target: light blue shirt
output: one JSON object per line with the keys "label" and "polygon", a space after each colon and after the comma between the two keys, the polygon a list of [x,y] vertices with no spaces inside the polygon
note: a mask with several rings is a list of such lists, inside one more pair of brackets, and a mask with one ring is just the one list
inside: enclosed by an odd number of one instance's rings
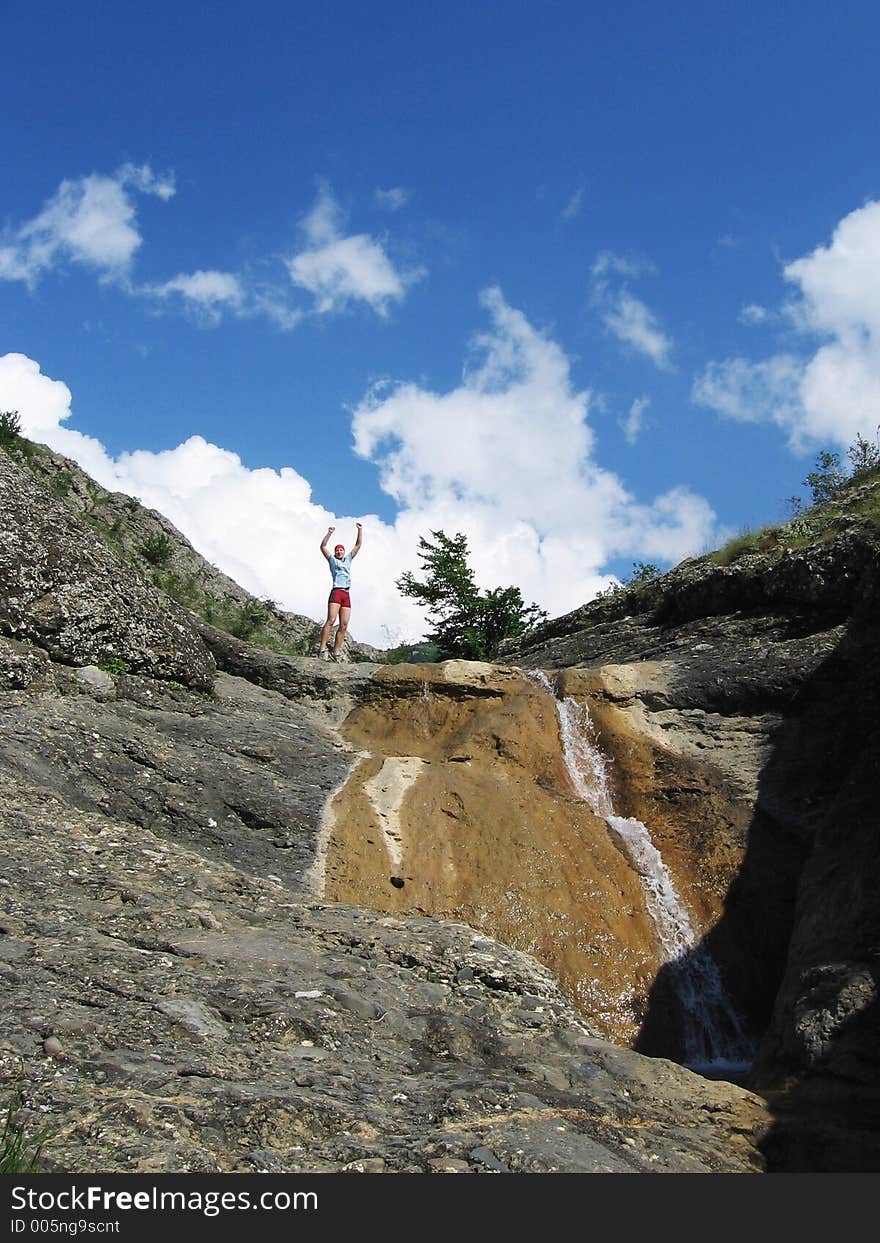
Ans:
{"label": "light blue shirt", "polygon": [[332,555],[329,556],[329,564],[334,588],[350,589],[351,581],[350,569],[352,558],[352,553],[347,553],[343,559],[339,559]]}

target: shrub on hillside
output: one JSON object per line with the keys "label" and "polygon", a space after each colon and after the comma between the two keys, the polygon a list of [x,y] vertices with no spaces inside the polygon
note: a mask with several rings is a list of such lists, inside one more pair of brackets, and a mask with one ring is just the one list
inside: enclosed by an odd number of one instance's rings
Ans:
{"label": "shrub on hillside", "polygon": [[167,566],[172,559],[174,550],[173,543],[169,536],[164,532],[156,532],[148,537],[139,547],[140,554],[152,565],[159,567]]}
{"label": "shrub on hillside", "polygon": [[823,449],[817,456],[815,469],[806,476],[803,482],[811,491],[813,504],[825,504],[836,496],[847,480],[847,475],[840,470],[841,463],[840,454]]}
{"label": "shrub on hillside", "polygon": [[5,411],[0,413],[0,447],[8,447],[17,443],[21,436],[21,428],[19,416],[17,411]]}
{"label": "shrub on hillside", "polygon": [[229,632],[239,639],[246,640],[250,639],[269,619],[269,611],[263,602],[251,599],[236,610],[228,627]]}
{"label": "shrub on hillside", "polygon": [[854,477],[876,469],[880,466],[880,427],[878,427],[878,439],[871,443],[859,433],[848,449],[848,455],[851,465],[851,470]]}

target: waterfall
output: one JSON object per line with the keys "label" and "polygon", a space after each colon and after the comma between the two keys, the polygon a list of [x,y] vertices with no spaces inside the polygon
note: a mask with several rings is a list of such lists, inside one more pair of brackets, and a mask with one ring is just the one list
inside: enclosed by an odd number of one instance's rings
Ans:
{"label": "waterfall", "polygon": [[657,933],[664,962],[670,973],[670,980],[681,1009],[684,1064],[705,1071],[746,1069],[754,1052],[740,1020],[725,994],[717,965],[704,946],[696,944],[697,937],[689,917],[679,900],[670,874],[645,825],[637,819],[618,816],[613,809],[607,763],[599,748],[587,706],[569,697],[560,700],[545,673],[535,669],[527,675],[549,692],[555,702],[565,766],[577,794],[606,825],[621,845],[640,878],[648,912]]}

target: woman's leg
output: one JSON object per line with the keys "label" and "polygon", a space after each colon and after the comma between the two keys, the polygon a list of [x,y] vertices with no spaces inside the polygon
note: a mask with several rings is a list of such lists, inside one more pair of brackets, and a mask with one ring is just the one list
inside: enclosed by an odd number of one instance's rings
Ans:
{"label": "woman's leg", "polygon": [[331,602],[328,605],[327,617],[322,629],[319,644],[319,650],[326,649],[327,644],[331,630],[339,615],[340,611],[340,604]]}
{"label": "woman's leg", "polygon": [[334,655],[338,655],[342,649],[352,608],[344,606],[338,607],[339,616],[339,625],[336,634],[334,644]]}

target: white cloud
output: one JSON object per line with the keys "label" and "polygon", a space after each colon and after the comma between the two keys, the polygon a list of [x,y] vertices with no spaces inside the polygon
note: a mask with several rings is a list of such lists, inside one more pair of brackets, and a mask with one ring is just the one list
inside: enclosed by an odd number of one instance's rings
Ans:
{"label": "white cloud", "polygon": [[793,355],[778,355],[757,364],[740,357],[710,363],[694,381],[691,398],[698,404],[714,409],[726,417],[742,422],[774,421],[783,426],[791,425],[797,417],[799,409],[799,390],[803,369],[802,363]]}
{"label": "white cloud", "polygon": [[[499,290],[490,290],[482,300],[492,316],[494,331],[478,338],[480,364],[468,373],[462,386],[447,394],[436,394],[412,384],[400,384],[387,393],[373,393],[356,410],[353,423],[356,453],[380,464],[383,488],[403,507],[423,509],[439,498],[478,504],[491,497],[491,504],[511,519],[522,512],[523,503],[533,512],[551,513],[566,507],[561,485],[573,475],[570,463],[585,462],[593,441],[586,420],[590,394],[571,392],[567,360],[558,346],[536,333],[522,314],[506,304]],[[559,480],[560,488],[528,487],[528,499],[522,495],[523,481],[539,482],[545,475]]]}
{"label": "white cloud", "polygon": [[74,459],[105,488],[131,494],[166,515],[208,559],[258,596],[269,596],[287,608],[321,621],[328,588],[326,566],[317,548],[329,524],[335,525],[344,544],[352,543],[356,517],[365,523],[364,549],[355,566],[353,635],[383,647],[398,638],[416,639],[424,630],[420,611],[396,592],[395,581],[405,569],[419,570],[418,539],[435,529],[467,533],[478,583],[485,588],[514,583],[554,615],[582,604],[612,580],[603,567],[615,556],[674,562],[708,544],[714,533],[714,515],[704,499],[678,487],[645,504],[636,501],[619,478],[594,462],[590,393],[573,388],[567,356],[493,289],[483,299],[492,327],[476,340],[477,358],[458,387],[440,394],[407,383],[369,392],[352,416],[356,453],[377,465],[383,486],[400,508],[393,524],[372,515],[334,515],[312,498],[310,485],[294,468],[248,470],[236,454],[196,436],[162,453],[139,450],[111,457],[100,442],[68,427],[72,394],[65,385],[42,374],[37,363],[19,353],[0,357],[0,409],[18,409],[25,433]]}
{"label": "white cloud", "polygon": [[[141,284],[131,278],[132,261],[144,242],[138,226],[134,195],[145,194],[167,201],[176,194],[173,176],[156,174],[149,165],[127,163],[110,176],[98,174],[63,181],[38,215],[19,227],[0,233],[0,280],[21,281],[33,287],[43,275],[63,264],[75,264],[94,270],[101,281],[115,281],[131,296],[149,299],[155,305],[182,308],[203,325],[215,324],[227,313],[242,318],[265,316],[282,330],[291,330],[306,316],[306,309],[291,304],[289,282],[283,289],[270,280],[208,268],[178,274],[167,280]],[[303,223],[304,247],[285,264],[290,282],[312,295],[314,311],[320,314],[343,311],[351,302],[364,302],[383,318],[392,303],[403,301],[409,286],[426,275],[424,269],[396,267],[380,241],[365,234],[345,234],[343,211],[324,187]],[[409,193],[400,186],[376,192],[384,205],[395,211],[405,204]]]}
{"label": "white cloud", "polygon": [[811,345],[799,358],[785,353],[755,364],[740,358],[711,363],[694,382],[693,399],[730,417],[772,421],[787,429],[790,445],[796,450],[827,443],[848,446],[858,434],[875,437],[880,408],[880,202],[873,201],[847,215],[837,226],[830,243],[785,266],[783,277],[796,290],[796,300],[785,309],[797,329]]}
{"label": "white cloud", "polygon": [[569,609],[591,597],[608,579],[602,567],[612,557],[628,553],[677,560],[710,539],[714,516],[704,499],[677,488],[649,505],[638,504],[617,477],[593,461],[593,435],[588,422],[592,395],[573,388],[568,359],[558,346],[540,333],[494,289],[482,298],[492,318],[492,331],[478,338],[479,359],[456,389],[440,394],[412,384],[389,385],[368,396],[354,413],[355,452],[379,465],[383,487],[403,509],[397,527],[416,519],[419,530],[463,530],[471,535],[477,579],[486,588],[512,581],[553,613]]}
{"label": "white cloud", "polygon": [[154,195],[163,201],[167,201],[176,194],[175,178],[170,172],[163,175],[156,175],[148,164],[136,166],[128,162],[121,167],[116,176],[118,181],[122,184],[130,184],[143,193]]}
{"label": "white cloud", "polygon": [[375,199],[379,206],[391,211],[398,211],[407,205],[411,196],[410,191],[402,187],[392,187],[388,189],[377,188],[375,192]]}
{"label": "white cloud", "polygon": [[241,319],[264,317],[284,332],[296,327],[306,315],[305,311],[290,305],[284,292],[268,284],[258,284],[236,274],[214,270],[199,270],[193,273],[181,274],[164,283],[131,287],[131,292],[153,300],[156,305],[163,304],[183,308],[198,325],[209,327],[216,325],[226,314]]}
{"label": "white cloud", "polygon": [[245,303],[245,294],[238,277],[230,273],[213,270],[199,270],[190,274],[181,274],[162,284],[144,287],[140,292],[151,295],[162,300],[179,298],[182,303],[208,322],[214,323],[220,320],[222,310],[241,310]]}
{"label": "white cloud", "polygon": [[389,303],[402,301],[408,286],[425,274],[422,269],[397,270],[379,242],[365,234],[343,236],[343,216],[339,206],[326,188],[322,188],[315,206],[304,221],[305,247],[287,262],[292,282],[313,295],[315,310],[321,314],[341,312],[353,301],[365,302],[380,316],[387,316]]}
{"label": "white cloud", "polygon": [[188,300],[207,305],[222,303],[240,304],[243,297],[241,285],[237,277],[231,274],[214,270],[200,270],[190,274],[181,274],[160,286],[155,287],[155,292],[160,296],[167,296],[174,293],[178,293]]}
{"label": "white cloud", "polygon": [[61,262],[67,261],[92,268],[104,279],[123,279],[142,240],[137,227],[135,207],[128,188],[167,200],[175,193],[171,177],[157,178],[148,166],[125,165],[113,176],[94,174],[74,180],[65,180],[36,217],[5,237],[0,248],[0,278],[25,281],[32,286],[42,274]]}
{"label": "white cloud", "polygon": [[138,285],[130,275],[133,260],[143,241],[137,222],[133,193],[147,194],[167,202],[176,192],[172,174],[158,175],[148,166],[128,163],[111,176],[96,174],[63,182],[36,218],[0,238],[0,279],[20,280],[33,287],[41,276],[63,263],[74,263],[94,270],[102,281],[116,280],[129,295],[183,308],[202,324],[215,324],[225,312],[242,317],[265,316],[283,330],[292,329],[306,313],[289,305],[283,290],[231,273],[208,268],[179,274],[166,281]]}
{"label": "white cloud", "polygon": [[39,364],[21,353],[9,353],[0,357],[0,408],[6,411],[16,411],[20,414],[22,434],[30,438],[41,440],[43,433],[55,430],[70,416],[72,395],[66,384],[42,375]]}
{"label": "white cloud", "polygon": [[592,267],[593,282],[592,287],[593,301],[606,328],[621,341],[648,358],[661,370],[671,370],[672,340],[662,329],[656,316],[643,301],[635,297],[621,280],[626,277],[635,278],[654,271],[653,265],[643,259],[621,256],[605,251],[598,256]]}
{"label": "white cloud", "polygon": [[627,443],[635,444],[643,429],[645,412],[650,405],[650,398],[645,395],[633,401],[627,416],[622,425]]}
{"label": "white cloud", "polygon": [[669,369],[672,341],[661,329],[656,317],[644,303],[623,289],[610,297],[610,301],[603,314],[603,321],[606,327],[622,341],[649,358],[660,369]]}
{"label": "white cloud", "polygon": [[866,334],[877,340],[880,336],[880,202],[871,202],[847,215],[836,228],[830,246],[818,246],[811,254],[789,264],[784,270],[785,279],[797,286],[802,295],[808,322],[815,331],[843,337],[852,334],[861,337]]}

